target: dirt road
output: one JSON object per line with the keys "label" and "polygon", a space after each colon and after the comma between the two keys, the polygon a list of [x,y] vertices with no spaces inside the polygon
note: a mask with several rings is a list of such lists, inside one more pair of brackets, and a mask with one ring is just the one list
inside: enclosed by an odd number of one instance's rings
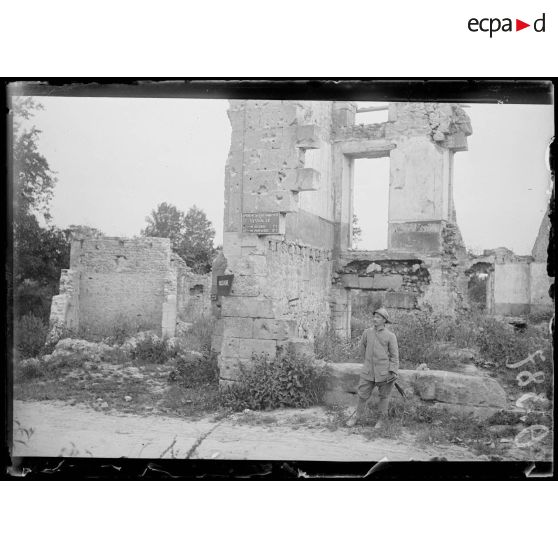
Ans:
{"label": "dirt road", "polygon": [[[368,439],[361,430],[352,431],[345,428],[328,429],[331,420],[323,409],[318,408],[234,415],[220,420],[205,418],[197,420],[166,417],[154,415],[146,416],[100,412],[78,405],[72,406],[59,402],[32,402],[14,401],[14,456],[47,456],[157,458],[240,459],[270,460],[377,461],[383,458],[394,461],[418,460],[423,461],[442,456],[453,462],[479,459],[465,448],[456,445],[417,447],[411,434],[402,434],[397,440],[380,438]],[[23,429],[34,429],[29,439]]]}

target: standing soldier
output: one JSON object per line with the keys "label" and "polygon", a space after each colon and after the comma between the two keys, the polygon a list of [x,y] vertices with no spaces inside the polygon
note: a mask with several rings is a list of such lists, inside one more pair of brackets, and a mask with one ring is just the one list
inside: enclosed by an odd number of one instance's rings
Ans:
{"label": "standing soldier", "polygon": [[385,324],[390,322],[389,315],[386,309],[382,307],[376,310],[373,316],[373,327],[367,328],[363,333],[360,343],[361,354],[365,360],[358,387],[358,403],[355,415],[347,421],[347,427],[353,427],[362,419],[369,399],[375,386],[378,387],[380,401],[378,406],[380,417],[374,428],[381,428],[387,419],[389,399],[396,379],[399,366],[399,359],[397,338],[394,333],[385,328]]}

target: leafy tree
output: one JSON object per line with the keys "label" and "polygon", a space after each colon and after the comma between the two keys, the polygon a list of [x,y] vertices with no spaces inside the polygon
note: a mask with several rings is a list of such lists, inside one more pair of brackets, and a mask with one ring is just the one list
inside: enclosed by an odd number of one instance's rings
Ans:
{"label": "leafy tree", "polygon": [[[12,156],[14,208],[13,218],[14,246],[14,264],[11,287],[14,297],[14,311],[20,316],[29,313],[36,314],[44,319],[48,318],[51,298],[56,292],[61,268],[69,266],[69,246],[65,233],[50,224],[49,206],[57,180],[46,159],[38,150],[37,142],[41,131],[34,126],[26,127],[25,124],[42,106],[29,97],[14,97],[12,104],[13,128],[13,149]],[[45,227],[41,227],[37,218],[41,214],[47,223]]]}
{"label": "leafy tree", "polygon": [[141,236],[153,237],[170,238],[172,247],[176,252],[182,239],[184,226],[184,213],[176,208],[174,205],[163,202],[156,207],[146,219],[147,227],[141,231]]}
{"label": "leafy tree", "polygon": [[46,220],[51,219],[48,209],[57,180],[55,173],[51,170],[47,160],[38,150],[37,143],[41,131],[34,126],[28,128],[24,127],[24,122],[30,119],[36,110],[42,110],[43,106],[28,97],[14,97],[12,105],[13,121],[13,154],[14,218],[17,227],[19,217],[31,212],[42,213]]}
{"label": "leafy tree", "polygon": [[186,263],[194,271],[198,273],[206,273],[210,271],[212,262],[216,252],[213,246],[215,232],[204,211],[194,206],[185,214],[172,204],[162,203],[146,218],[147,227],[141,231],[141,236],[148,236],[169,238],[173,249]]}
{"label": "leafy tree", "polygon": [[208,273],[211,269],[212,261],[216,253],[213,244],[215,235],[215,231],[203,210],[199,209],[194,205],[186,214],[183,221],[184,225],[182,239],[180,243],[178,253],[193,270],[199,273]]}

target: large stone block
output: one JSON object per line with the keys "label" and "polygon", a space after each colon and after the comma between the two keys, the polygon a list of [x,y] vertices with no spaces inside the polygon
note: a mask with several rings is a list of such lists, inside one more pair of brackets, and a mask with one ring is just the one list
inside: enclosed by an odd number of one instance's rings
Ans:
{"label": "large stone block", "polygon": [[250,172],[246,172],[244,182],[244,194],[265,194],[280,189],[280,178],[278,168],[267,170],[255,170]]}
{"label": "large stone block", "polygon": [[271,300],[267,299],[260,299],[253,297],[234,297],[228,296],[222,298],[221,315],[224,317],[242,317],[265,318],[274,318],[275,316]]}
{"label": "large stone block", "polygon": [[242,240],[243,234],[240,232],[223,232],[223,245],[224,253],[228,256],[240,256],[241,254]]}
{"label": "large stone block", "polygon": [[360,288],[359,285],[359,276],[355,274],[344,274],[340,276],[341,282],[342,285],[347,288],[353,288],[357,289]]}
{"label": "large stone block", "polygon": [[401,275],[389,275],[387,276],[359,277],[358,285],[360,289],[375,290],[397,290],[402,286],[403,278]]}
{"label": "large stone block", "polygon": [[318,126],[314,125],[301,125],[297,126],[296,133],[296,147],[304,149],[315,149],[320,147],[320,137],[319,130]]}
{"label": "large stone block", "polygon": [[[486,418],[507,406],[506,393],[500,384],[492,378],[437,370],[418,371],[414,370],[400,370],[397,381],[408,397],[416,396],[422,400],[447,409],[450,413],[462,416],[471,415],[480,418]],[[346,395],[356,393],[362,367],[361,363],[328,363],[326,370],[328,377],[327,381],[331,399],[337,399],[342,400]]]}
{"label": "large stone block", "polygon": [[244,138],[244,149],[280,149],[283,145],[283,127],[271,127],[273,128],[259,129],[247,129]]}
{"label": "large stone block", "polygon": [[251,255],[243,256],[238,258],[234,257],[228,257],[228,261],[229,267],[235,276],[239,275],[250,276],[258,276],[262,277],[267,275],[267,260],[265,255],[257,254],[249,254]]}
{"label": "large stone block", "polygon": [[284,127],[291,125],[296,121],[296,107],[292,105],[282,103],[267,107],[266,109],[261,111],[261,117],[260,124],[263,128],[270,127],[274,128],[279,126]]}
{"label": "large stone block", "polygon": [[220,321],[223,325],[223,331],[221,335],[226,337],[252,338],[254,333],[254,318],[234,317],[223,317]]}
{"label": "large stone block", "polygon": [[270,339],[283,340],[292,337],[296,334],[296,323],[294,320],[278,319],[263,319],[259,318],[254,320],[253,337],[260,339]]}
{"label": "large stone block", "polygon": [[221,348],[221,356],[224,358],[240,358],[249,359],[254,355],[258,355],[263,354],[272,358],[275,358],[277,345],[275,340],[263,339],[228,338],[224,336]]}
{"label": "large stone block", "polygon": [[243,195],[243,213],[277,212],[281,212],[285,213],[295,211],[298,207],[298,200],[295,194],[290,190],[282,190],[284,189],[258,194],[256,193]]}
{"label": "large stone block", "polygon": [[278,347],[279,347],[293,351],[295,355],[301,356],[305,356],[310,358],[314,358],[314,347],[313,342],[308,339],[296,338],[297,337],[278,342]]}
{"label": "large stone block", "polygon": [[296,170],[296,184],[294,189],[297,191],[313,191],[318,190],[320,181],[320,172],[313,168],[300,168]]}
{"label": "large stone block", "polygon": [[293,169],[300,163],[295,148],[288,149],[284,148],[282,149],[269,149],[261,150],[258,163],[258,168],[264,170],[272,170]]}
{"label": "large stone block", "polygon": [[231,295],[236,296],[257,296],[261,294],[260,277],[258,276],[242,275],[238,275],[234,277],[234,278],[231,290]]}
{"label": "large stone block", "polygon": [[211,351],[215,353],[220,353],[223,340],[223,336],[221,335],[215,335],[215,333],[212,337],[211,344]]}
{"label": "large stone block", "polygon": [[494,379],[487,377],[467,375],[459,373],[435,370],[416,371],[414,384],[416,393],[424,400],[452,404],[504,408],[507,404],[506,393],[500,384]]}

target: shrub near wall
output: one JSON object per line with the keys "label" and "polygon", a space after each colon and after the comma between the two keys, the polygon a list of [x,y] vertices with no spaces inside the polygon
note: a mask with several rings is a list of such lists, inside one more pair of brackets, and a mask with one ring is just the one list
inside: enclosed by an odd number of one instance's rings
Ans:
{"label": "shrub near wall", "polygon": [[238,381],[230,387],[222,389],[222,404],[236,411],[247,409],[264,410],[285,407],[303,408],[321,403],[325,389],[325,379],[315,366],[309,357],[296,355],[293,351],[288,349],[272,360],[264,356],[253,356],[251,366],[242,368]]}
{"label": "shrub near wall", "polygon": [[45,343],[48,331],[48,325],[40,318],[32,314],[27,314],[16,321],[14,325],[14,335],[15,345],[18,351],[23,358],[35,357],[40,353]]}

